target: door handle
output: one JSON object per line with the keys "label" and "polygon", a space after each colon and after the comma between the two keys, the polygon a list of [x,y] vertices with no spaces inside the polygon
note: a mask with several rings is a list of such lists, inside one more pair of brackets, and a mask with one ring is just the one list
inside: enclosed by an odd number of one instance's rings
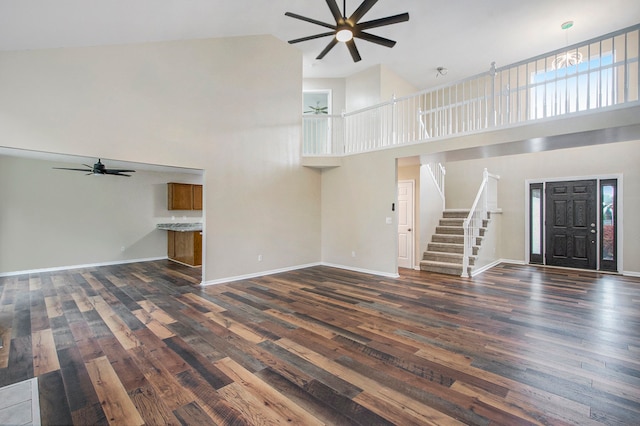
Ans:
{"label": "door handle", "polygon": [[590,232],[594,234],[596,233],[596,230],[591,230]]}
{"label": "door handle", "polygon": [[409,229],[406,231],[411,232],[411,228],[407,228]]}

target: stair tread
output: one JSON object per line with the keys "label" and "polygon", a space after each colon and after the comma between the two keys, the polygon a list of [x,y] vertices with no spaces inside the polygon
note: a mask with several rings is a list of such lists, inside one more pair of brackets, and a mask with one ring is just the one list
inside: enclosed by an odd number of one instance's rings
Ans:
{"label": "stair tread", "polygon": [[[441,266],[451,266],[455,267],[458,266],[462,266],[462,263],[457,263],[440,261],[430,260],[420,260],[419,264],[443,265]],[[469,265],[469,267],[473,267],[473,265]]]}
{"label": "stair tread", "polygon": [[[441,256],[450,257],[457,257],[462,258],[464,254],[459,253],[449,252],[444,252],[431,250],[427,250],[423,253],[429,253]],[[478,256],[472,255],[468,257],[473,258],[477,257]]]}

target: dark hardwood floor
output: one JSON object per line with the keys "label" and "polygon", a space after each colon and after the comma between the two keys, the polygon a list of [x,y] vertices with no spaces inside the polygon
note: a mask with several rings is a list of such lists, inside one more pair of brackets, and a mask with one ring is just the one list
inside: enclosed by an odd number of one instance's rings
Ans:
{"label": "dark hardwood floor", "polygon": [[317,267],[199,289],[199,271],[166,261],[152,262],[0,278],[0,325],[7,327],[0,355],[0,386],[38,376],[42,424],[118,424],[125,425],[204,424],[399,425],[449,424],[552,425],[640,424],[640,279],[526,266],[500,265],[470,280],[405,269],[397,280],[324,267]]}

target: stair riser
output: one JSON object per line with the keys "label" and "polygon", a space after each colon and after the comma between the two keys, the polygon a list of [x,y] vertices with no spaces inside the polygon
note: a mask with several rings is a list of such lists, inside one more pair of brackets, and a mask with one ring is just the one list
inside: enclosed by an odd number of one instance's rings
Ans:
{"label": "stair riser", "polygon": [[436,227],[436,234],[457,235],[464,235],[464,229],[461,227],[447,227],[440,226]]}
{"label": "stair riser", "polygon": [[447,253],[453,253],[462,254],[464,251],[463,245],[459,244],[453,245],[433,243],[428,243],[427,251]]}
{"label": "stair riser", "polygon": [[461,245],[464,244],[464,236],[462,235],[449,235],[435,234],[432,238],[432,242],[437,243],[450,243],[457,244]]}
{"label": "stair riser", "polygon": [[[435,243],[429,243],[426,251],[445,253],[450,253],[463,254],[464,248],[462,244],[457,244]],[[472,252],[474,256],[478,254],[479,247],[474,246]]]}
{"label": "stair riser", "polygon": [[443,213],[443,218],[447,219],[452,218],[465,219],[469,216],[469,211],[453,211],[445,210]]}
{"label": "stair riser", "polygon": [[462,219],[441,219],[439,223],[439,226],[455,226],[462,227],[464,220]]}
{"label": "stair riser", "polygon": [[[441,253],[435,252],[425,252],[423,256],[423,260],[430,261],[449,263],[453,264],[462,265],[462,255],[460,254]],[[474,265],[475,259],[471,257],[469,259],[469,265]]]}
{"label": "stair riser", "polygon": [[[423,271],[432,272],[451,275],[460,276],[462,273],[462,266],[456,267],[447,267],[425,264],[421,263],[420,268]],[[468,274],[471,275],[471,268],[468,268]]]}

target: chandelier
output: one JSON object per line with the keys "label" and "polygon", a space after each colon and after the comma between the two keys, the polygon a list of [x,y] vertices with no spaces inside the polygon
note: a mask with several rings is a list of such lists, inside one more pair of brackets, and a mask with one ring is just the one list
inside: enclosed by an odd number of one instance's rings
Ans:
{"label": "chandelier", "polygon": [[557,55],[552,62],[551,66],[552,70],[554,70],[566,67],[570,67],[575,66],[583,62],[583,57],[582,53],[575,51],[571,51],[563,54]]}
{"label": "chandelier", "polygon": [[[551,65],[552,70],[575,66],[583,62],[583,54],[576,50],[572,50],[562,54],[557,55],[552,62]],[[567,21],[561,24],[561,29],[565,31],[566,39],[566,43],[568,46],[568,30],[573,26],[574,22],[572,21]]]}

